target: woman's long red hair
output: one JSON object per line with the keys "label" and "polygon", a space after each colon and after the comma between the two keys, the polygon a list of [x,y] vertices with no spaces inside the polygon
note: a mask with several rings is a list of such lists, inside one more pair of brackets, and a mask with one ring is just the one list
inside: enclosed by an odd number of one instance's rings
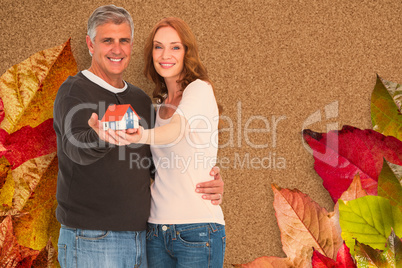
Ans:
{"label": "woman's long red hair", "polygon": [[167,93],[167,89],[163,79],[156,71],[153,62],[153,51],[154,45],[153,43],[156,32],[163,27],[171,27],[176,30],[185,49],[184,65],[181,77],[181,80],[177,81],[181,86],[181,90],[183,90],[192,82],[198,79],[208,82],[212,85],[212,83],[209,78],[206,69],[200,60],[197,43],[194,35],[187,24],[179,18],[171,17],[163,19],[156,24],[152,30],[146,41],[144,51],[145,62],[144,75],[155,83],[155,88],[153,92],[153,97],[156,98],[159,103],[163,102],[164,97]]}

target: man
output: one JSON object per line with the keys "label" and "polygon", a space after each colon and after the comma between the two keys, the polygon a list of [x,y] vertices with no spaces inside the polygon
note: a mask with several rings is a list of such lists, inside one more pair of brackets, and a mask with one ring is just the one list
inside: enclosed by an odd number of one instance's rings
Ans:
{"label": "man", "polygon": [[[133,42],[133,24],[131,16],[125,9],[110,5],[97,8],[88,20],[88,34],[86,40],[92,59],[90,68],[66,80],[60,88],[54,104],[54,126],[57,136],[59,167],[57,194],[58,206],[56,212],[57,219],[62,224],[58,244],[60,267],[146,267],[145,240],[146,223],[149,215],[150,203],[150,176],[151,166],[144,164],[133,164],[131,159],[151,159],[150,149],[148,145],[115,146],[102,141],[107,132],[99,131],[99,122],[96,114],[102,115],[110,104],[130,104],[141,118],[140,123],[145,129],[152,127],[154,112],[150,98],[140,89],[122,80],[124,70],[129,64]],[[223,184],[218,172],[215,179],[196,187],[197,192],[208,193],[202,197],[210,200],[215,204],[220,204],[223,191]]]}

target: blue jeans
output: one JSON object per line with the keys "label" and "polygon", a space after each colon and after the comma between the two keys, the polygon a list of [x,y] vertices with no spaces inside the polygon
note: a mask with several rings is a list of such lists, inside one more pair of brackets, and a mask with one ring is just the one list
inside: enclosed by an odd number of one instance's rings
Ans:
{"label": "blue jeans", "polygon": [[58,242],[58,258],[61,268],[87,268],[102,267],[121,268],[130,267],[147,268],[147,260],[145,247],[146,239],[146,232],[118,231],[85,230],[72,228],[62,225],[60,229],[60,234]]}
{"label": "blue jeans", "polygon": [[167,268],[171,267],[184,268],[204,268],[209,267],[216,268],[223,267],[224,258],[226,243],[225,226],[220,224],[208,223],[166,225],[152,224],[149,223],[147,234],[147,248],[148,264],[150,268]]}

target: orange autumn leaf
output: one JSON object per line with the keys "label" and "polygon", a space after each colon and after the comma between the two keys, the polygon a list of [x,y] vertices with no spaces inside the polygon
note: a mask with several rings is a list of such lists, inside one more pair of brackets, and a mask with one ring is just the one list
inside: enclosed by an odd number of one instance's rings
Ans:
{"label": "orange autumn leaf", "polygon": [[[69,75],[73,75],[77,73],[76,63],[71,51],[70,39],[66,43],[37,53],[20,63],[15,65],[6,71],[0,78],[0,98],[4,107],[4,119],[0,121],[0,128],[11,134],[22,127],[27,126],[35,127],[47,120],[53,118],[53,105],[58,89],[62,83]],[[2,106],[0,103],[0,111]]]}
{"label": "orange autumn leaf", "polygon": [[[56,137],[53,127],[53,105],[58,89],[67,77],[77,73],[77,66],[71,51],[70,40],[63,44],[37,53],[26,60],[12,67],[0,77],[0,169],[0,216],[12,217],[14,237],[19,245],[36,250],[42,250],[50,244],[57,243],[59,224],[55,217],[55,209],[57,205],[55,196],[58,166],[56,152],[57,148]],[[19,266],[30,267],[36,263],[43,263],[39,259],[27,256],[19,259]],[[0,259],[0,267],[6,266],[6,259]],[[58,253],[52,253],[48,250],[46,254],[56,256]],[[49,263],[54,263],[58,261],[49,259]],[[57,251],[52,246],[51,252]],[[42,267],[40,264],[33,267]]]}
{"label": "orange autumn leaf", "polygon": [[5,183],[6,179],[11,168],[10,164],[7,160],[6,158],[2,157],[0,159],[0,189],[2,188]]}
{"label": "orange autumn leaf", "polygon": [[26,60],[13,66],[0,77],[0,158],[0,164],[7,168],[0,175],[0,182],[3,186],[0,190],[0,200],[3,205],[0,209],[0,215],[15,215],[22,209],[26,201],[32,194],[43,173],[52,162],[56,151],[56,136],[52,125],[53,103],[59,87],[64,80],[70,75],[74,75],[77,71],[76,63],[71,51],[70,40],[56,47],[44,50],[33,55]]}
{"label": "orange autumn leaf", "polygon": [[56,137],[53,127],[53,104],[59,87],[68,76],[76,74],[77,70],[76,63],[71,51],[70,40],[65,43],[53,48],[44,50],[33,55],[26,60],[13,66],[0,77],[0,157],[4,155],[10,163],[13,169],[16,168],[27,160],[52,153],[56,151]]}
{"label": "orange autumn leaf", "polygon": [[30,267],[33,261],[40,252],[29,248],[24,247],[18,244],[17,239],[14,235],[12,223],[11,216],[7,216],[0,225],[0,261],[1,267],[7,268],[16,267],[21,267],[21,263],[25,265],[25,267]]}
{"label": "orange autumn leaf", "polygon": [[[345,201],[349,201],[354,200],[358,198],[363,197],[368,195],[367,193],[362,186],[360,177],[359,173],[354,176],[354,178],[352,182],[346,191],[341,195],[340,199]],[[339,230],[339,233],[341,233],[341,229],[339,221],[340,216],[339,211],[339,204],[338,201],[335,205],[333,214],[333,219],[336,225]]]}
{"label": "orange autumn leaf", "polygon": [[308,196],[296,189],[292,190],[287,189],[283,189],[273,184],[272,187],[274,194],[274,205],[275,213],[281,234],[282,248],[288,258],[266,257],[261,257],[252,262],[235,267],[290,267],[307,268],[311,267],[311,260],[314,249],[324,256],[331,259],[336,259],[339,250],[343,244],[339,222],[339,215],[334,212],[328,213],[326,209],[321,207]]}
{"label": "orange autumn leaf", "polygon": [[274,257],[267,257],[266,256],[258,258],[251,262],[246,264],[237,264],[233,265],[234,267],[239,268],[286,268],[291,267],[291,265],[288,259],[284,258]]}
{"label": "orange autumn leaf", "polygon": [[307,195],[297,190],[283,189],[274,185],[271,186],[274,192],[274,207],[276,212],[276,216],[281,233],[281,239],[284,251],[289,259],[294,262],[300,258],[300,252],[307,250],[308,263],[310,261],[314,248],[325,256],[330,258],[335,259],[338,251],[343,242],[340,231],[334,218],[335,213],[328,213],[326,209],[320,206]]}
{"label": "orange autumn leaf", "polygon": [[340,199],[344,201],[349,201],[368,195],[366,191],[363,188],[361,182],[360,175],[358,174],[357,173],[354,177],[354,178],[348,189],[341,195]]}
{"label": "orange autumn leaf", "polygon": [[49,240],[46,246],[41,250],[39,254],[33,262],[31,268],[56,267],[58,267],[57,263],[57,253],[50,239]]}
{"label": "orange autumn leaf", "polygon": [[20,212],[18,217],[13,217],[14,231],[20,244],[38,250],[42,249],[47,244],[50,237],[52,237],[52,243],[57,245],[57,239],[60,226],[55,217],[55,211],[57,204],[55,197],[56,193],[57,180],[55,179],[57,176],[57,158],[53,157],[48,167],[44,170],[40,180],[36,186],[34,192],[29,197]]}

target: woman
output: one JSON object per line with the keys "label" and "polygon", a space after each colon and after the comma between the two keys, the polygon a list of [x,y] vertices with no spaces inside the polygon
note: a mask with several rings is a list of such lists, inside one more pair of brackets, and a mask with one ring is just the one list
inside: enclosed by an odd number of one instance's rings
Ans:
{"label": "woman", "polygon": [[154,183],[151,187],[152,199],[147,238],[148,263],[150,267],[222,267],[226,243],[223,213],[220,206],[215,206],[193,191],[196,184],[210,179],[209,172],[216,162],[217,150],[218,119],[219,115],[212,85],[205,69],[199,58],[195,37],[185,22],[177,18],[165,18],[156,24],[146,42],[145,49],[145,75],[155,83],[154,97],[159,100],[155,128],[146,130],[141,128],[136,132],[132,131],[128,132],[118,131],[119,144],[140,143],[150,144],[154,162],[157,170]]}

